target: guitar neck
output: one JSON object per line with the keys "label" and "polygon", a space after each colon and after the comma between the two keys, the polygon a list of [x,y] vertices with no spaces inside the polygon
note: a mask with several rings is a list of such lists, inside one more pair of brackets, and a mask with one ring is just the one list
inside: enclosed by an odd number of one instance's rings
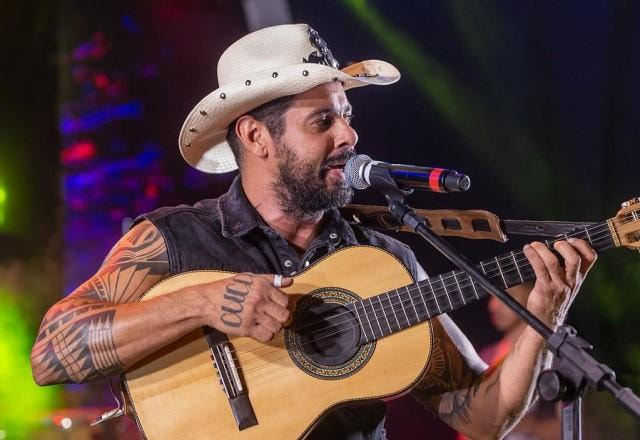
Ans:
{"label": "guitar neck", "polygon": [[[488,294],[486,290],[474,281],[466,271],[456,270],[427,278],[427,279],[350,304],[350,308],[357,317],[361,328],[361,342],[366,343],[408,328],[444,313],[452,311],[483,298]],[[504,289],[535,280],[535,274],[523,251],[512,251],[479,263],[476,268]],[[610,227],[611,219],[591,226],[582,228],[558,238],[560,240],[572,237],[584,239],[597,251],[601,252],[616,246]],[[552,250],[554,241],[546,241],[547,246]]]}

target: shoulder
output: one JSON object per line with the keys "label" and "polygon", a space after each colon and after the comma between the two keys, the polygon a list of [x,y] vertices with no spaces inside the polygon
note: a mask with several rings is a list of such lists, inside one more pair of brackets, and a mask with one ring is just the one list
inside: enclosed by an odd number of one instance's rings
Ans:
{"label": "shoulder", "polygon": [[356,240],[360,244],[366,244],[384,249],[391,253],[401,260],[411,273],[414,279],[418,280],[422,278],[421,273],[421,269],[413,252],[409,246],[401,241],[379,231],[362,226],[351,222],[347,222],[351,227],[354,232]]}
{"label": "shoulder", "polygon": [[142,219],[139,223],[135,224],[116,244],[106,256],[102,266],[110,266],[126,264],[130,264],[133,262],[139,263],[143,261],[160,263],[166,261],[166,244],[161,234],[154,224],[147,220]]}
{"label": "shoulder", "polygon": [[182,215],[191,216],[196,216],[214,218],[218,217],[220,212],[219,207],[219,198],[215,199],[207,199],[199,201],[193,205],[183,204],[172,206],[161,207],[155,210],[140,215],[134,220],[134,224],[147,220],[155,224],[155,223],[168,218]]}
{"label": "shoulder", "polygon": [[408,245],[399,240],[381,232],[373,229],[352,223],[349,223],[356,233],[364,238],[373,245],[379,245],[379,247],[392,248],[396,248],[396,247],[411,251]]}

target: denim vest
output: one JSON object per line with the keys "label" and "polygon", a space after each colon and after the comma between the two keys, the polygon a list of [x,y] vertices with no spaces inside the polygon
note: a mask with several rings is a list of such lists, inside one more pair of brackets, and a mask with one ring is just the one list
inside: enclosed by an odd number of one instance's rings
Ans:
{"label": "denim vest", "polygon": [[[147,219],[155,225],[164,238],[167,249],[171,274],[200,269],[212,269],[236,272],[271,273],[293,275],[323,256],[343,247],[364,244],[383,248],[396,256],[403,262],[415,279],[418,279],[418,269],[414,253],[405,244],[378,232],[345,221],[336,208],[325,214],[324,228],[301,257],[284,239],[264,222],[246,198],[238,176],[232,184],[228,192],[217,199],[207,199],[190,206],[165,207],[138,217],[137,222]],[[384,427],[385,405],[381,401],[340,407],[329,413],[313,430],[307,439],[321,439],[378,440],[386,438]]]}

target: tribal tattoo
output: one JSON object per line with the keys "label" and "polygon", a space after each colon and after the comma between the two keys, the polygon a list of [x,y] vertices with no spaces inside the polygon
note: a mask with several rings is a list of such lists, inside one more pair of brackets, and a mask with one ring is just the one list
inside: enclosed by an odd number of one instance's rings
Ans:
{"label": "tribal tattoo", "polygon": [[455,344],[448,333],[444,329],[439,320],[432,320],[434,336],[429,368],[423,378],[411,392],[414,398],[428,409],[435,413],[444,421],[452,426],[461,426],[471,423],[470,416],[470,402],[477,394],[481,384],[485,383],[488,390],[497,383],[499,376],[494,368],[481,372],[477,366],[471,367],[466,353],[460,353],[460,346]]}
{"label": "tribal tattoo", "polygon": [[34,377],[39,384],[47,384],[71,382],[79,383],[115,373],[122,370],[123,364],[119,358],[113,336],[113,329],[116,305],[135,301],[154,284],[169,274],[168,258],[164,241],[157,229],[148,222],[143,222],[124,236],[108,255],[97,273],[75,291],[52,307],[43,320],[31,355]]}

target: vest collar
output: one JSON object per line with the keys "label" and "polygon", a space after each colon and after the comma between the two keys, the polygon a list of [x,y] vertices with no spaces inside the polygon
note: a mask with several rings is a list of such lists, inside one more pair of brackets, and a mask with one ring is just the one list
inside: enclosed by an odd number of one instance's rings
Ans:
{"label": "vest collar", "polygon": [[240,236],[244,235],[257,226],[259,221],[259,216],[248,200],[242,186],[240,176],[236,176],[227,192],[219,198],[219,209],[221,213],[221,227],[223,235],[227,237],[232,236]]}

